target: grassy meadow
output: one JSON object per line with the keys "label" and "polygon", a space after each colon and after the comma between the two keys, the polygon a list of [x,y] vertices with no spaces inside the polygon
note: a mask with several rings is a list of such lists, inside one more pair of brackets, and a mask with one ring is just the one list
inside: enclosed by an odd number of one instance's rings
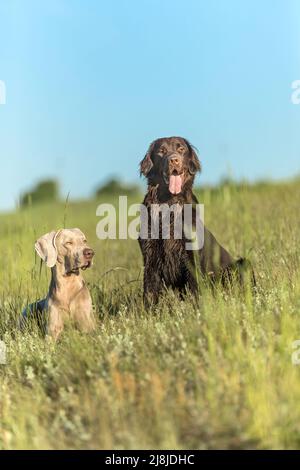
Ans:
{"label": "grassy meadow", "polygon": [[[96,208],[103,200],[41,205],[0,216],[0,338],[7,345],[7,365],[0,365],[0,449],[199,449],[300,448],[300,366],[292,365],[293,342],[300,338],[300,179],[288,183],[248,185],[228,185],[199,192],[200,199],[205,205],[205,222],[222,244],[236,257],[247,256],[255,267],[258,285],[258,295],[242,297],[237,291],[225,292],[220,289],[213,294],[209,288],[204,288],[198,303],[191,298],[181,301],[170,291],[152,312],[145,312],[142,303],[142,261],[137,242],[132,240],[98,240],[96,236]],[[34,255],[34,241],[46,232],[65,226],[82,228],[96,252],[94,267],[83,274],[90,287],[98,320],[98,329],[93,335],[85,335],[71,328],[65,330],[57,344],[45,340],[35,327],[22,335],[16,328],[16,321],[22,309],[27,303],[45,296],[51,274]]]}

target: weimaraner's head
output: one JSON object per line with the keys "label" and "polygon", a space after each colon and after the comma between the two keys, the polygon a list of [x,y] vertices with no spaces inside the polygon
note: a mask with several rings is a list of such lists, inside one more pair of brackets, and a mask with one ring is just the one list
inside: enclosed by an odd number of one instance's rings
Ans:
{"label": "weimaraner's head", "polygon": [[65,275],[78,274],[80,269],[84,270],[88,268],[92,265],[92,260],[95,252],[88,246],[86,238],[82,231],[77,228],[73,229],[62,229],[57,231],[53,231],[39,238],[35,244],[35,249],[38,254],[47,265],[47,266],[51,268],[58,264],[64,268]]}

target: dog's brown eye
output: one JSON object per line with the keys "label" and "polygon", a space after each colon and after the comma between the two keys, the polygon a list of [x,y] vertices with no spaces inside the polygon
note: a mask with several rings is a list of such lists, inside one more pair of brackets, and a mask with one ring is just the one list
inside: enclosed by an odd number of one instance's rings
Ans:
{"label": "dog's brown eye", "polygon": [[179,146],[177,149],[177,150],[179,153],[183,153],[185,149],[184,148],[183,146]]}
{"label": "dog's brown eye", "polygon": [[166,153],[166,148],[165,147],[161,147],[159,151],[161,154],[165,155]]}

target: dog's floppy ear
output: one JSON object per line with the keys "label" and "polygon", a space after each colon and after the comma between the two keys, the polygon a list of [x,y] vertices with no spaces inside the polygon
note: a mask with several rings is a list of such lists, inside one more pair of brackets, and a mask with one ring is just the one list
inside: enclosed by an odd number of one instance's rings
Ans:
{"label": "dog's floppy ear", "polygon": [[35,249],[38,254],[41,258],[47,265],[47,266],[51,268],[55,265],[57,261],[57,257],[56,238],[60,231],[56,232],[57,231],[52,231],[41,237],[36,241],[35,245]]}
{"label": "dog's floppy ear", "polygon": [[195,175],[196,173],[201,171],[201,166],[197,153],[196,149],[187,141],[186,142],[187,147],[188,145],[190,156],[188,170],[191,175]]}
{"label": "dog's floppy ear", "polygon": [[152,151],[154,150],[155,142],[152,142],[144,158],[140,163],[140,174],[146,176],[148,175],[153,166],[153,163],[151,157]]}

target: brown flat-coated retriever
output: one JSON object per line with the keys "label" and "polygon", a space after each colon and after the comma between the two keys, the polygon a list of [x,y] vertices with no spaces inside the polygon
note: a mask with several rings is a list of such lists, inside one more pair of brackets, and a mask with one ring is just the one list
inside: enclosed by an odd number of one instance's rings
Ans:
{"label": "brown flat-coated retriever", "polygon": [[[251,283],[255,285],[254,274],[250,263],[244,259],[234,260],[230,254],[220,245],[210,231],[202,225],[202,242],[196,249],[187,249],[187,243],[191,238],[187,235],[196,225],[198,201],[192,191],[195,175],[202,169],[195,148],[185,139],[180,137],[158,138],[150,146],[144,158],[140,164],[140,172],[148,179],[148,190],[144,200],[146,218],[142,218],[141,233],[139,240],[144,262],[144,301],[147,306],[157,302],[163,289],[170,287],[179,291],[181,295],[188,291],[197,292],[199,288],[199,277],[206,278],[213,283],[219,281],[223,284],[232,283],[234,279],[243,285],[250,272]],[[192,215],[187,221],[183,208],[190,204]],[[180,237],[175,222],[179,220],[176,215],[176,208],[182,219],[182,223],[179,227]],[[173,210],[169,212],[168,218],[164,217],[161,208],[172,207]],[[158,232],[153,237],[153,224],[155,218],[158,223]],[[163,220],[169,227],[169,236],[164,236]],[[186,231],[187,224],[191,225],[190,230]]]}

